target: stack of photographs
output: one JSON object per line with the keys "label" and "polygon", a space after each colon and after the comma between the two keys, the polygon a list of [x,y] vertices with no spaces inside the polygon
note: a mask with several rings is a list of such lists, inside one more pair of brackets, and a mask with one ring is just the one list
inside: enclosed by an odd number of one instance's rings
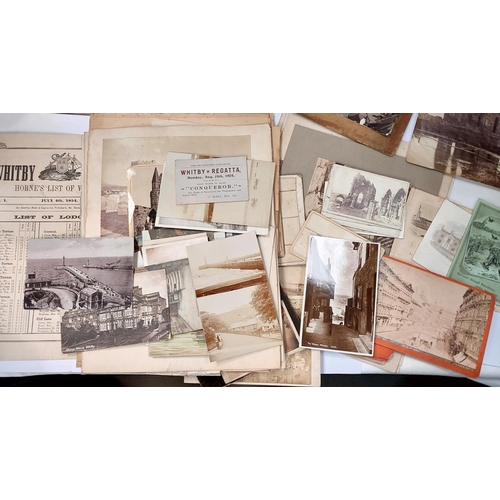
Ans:
{"label": "stack of photographs", "polygon": [[251,232],[229,238],[191,246],[187,248],[190,267],[197,299],[198,308],[205,336],[210,361],[219,361],[266,349],[275,346],[282,346],[282,337],[277,315],[256,234]]}
{"label": "stack of photographs", "polygon": [[407,198],[410,186],[408,182],[362,171],[338,164],[334,164],[331,169],[326,189],[321,213],[342,225],[358,233],[363,234],[396,238],[402,238],[404,234],[404,223]]}

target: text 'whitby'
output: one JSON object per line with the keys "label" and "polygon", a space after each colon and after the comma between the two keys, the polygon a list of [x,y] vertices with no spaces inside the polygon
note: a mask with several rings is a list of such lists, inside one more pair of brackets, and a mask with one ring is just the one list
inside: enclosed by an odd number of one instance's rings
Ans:
{"label": "text 'whitby'", "polygon": [[35,165],[0,165],[0,180],[9,181],[33,181],[33,177],[35,169]]}

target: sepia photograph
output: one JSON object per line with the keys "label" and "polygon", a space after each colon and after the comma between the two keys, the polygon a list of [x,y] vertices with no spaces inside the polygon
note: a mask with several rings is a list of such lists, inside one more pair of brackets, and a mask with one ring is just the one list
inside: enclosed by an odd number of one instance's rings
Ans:
{"label": "sepia photograph", "polygon": [[228,238],[188,247],[187,251],[201,319],[211,361],[217,361],[282,344],[281,334],[276,311],[255,232],[251,232]]}
{"label": "sepia photograph", "polygon": [[312,211],[320,213],[322,210],[324,202],[324,198],[326,187],[334,162],[319,157],[316,162],[308,188],[304,198],[305,212],[305,216],[308,217]]}
{"label": "sepia photograph", "polygon": [[439,210],[435,216],[413,257],[413,261],[425,268],[438,274],[446,276],[456,254],[470,218],[471,214],[448,200],[444,200]]}
{"label": "sepia photograph", "polygon": [[103,309],[119,305],[127,307],[131,305],[133,293],[133,239],[129,237],[114,238],[30,239],[28,243],[26,275],[24,291],[24,309]]}
{"label": "sepia photograph", "polygon": [[390,250],[390,256],[396,258],[407,261],[411,261],[443,202],[444,199],[415,188],[411,188],[407,202],[407,207],[405,221],[405,229],[404,238],[400,239],[395,239]]}
{"label": "sepia photograph", "polygon": [[490,113],[449,113],[419,114],[408,151],[407,161],[414,164],[437,170],[451,175],[463,177],[470,180],[500,188],[500,114]]}
{"label": "sepia photograph", "polygon": [[254,385],[258,386],[262,385],[281,386],[305,386],[320,387],[321,383],[320,352],[307,349],[301,349],[298,351],[290,354],[285,357],[284,367],[280,369],[257,372],[253,372],[248,374],[234,382],[235,385]]}
{"label": "sepia photograph", "polygon": [[471,377],[479,376],[481,365],[494,307],[494,298],[492,294],[465,284],[435,274],[407,263],[385,256],[380,262],[376,333],[378,342],[395,350]]}
{"label": "sepia photograph", "polygon": [[322,214],[358,232],[381,236],[402,237],[407,196],[409,191],[409,183],[395,179],[363,171],[338,164],[334,164],[331,170],[323,203]]}
{"label": "sepia photograph", "polygon": [[167,290],[165,272],[161,271],[142,272],[134,274],[134,285],[132,303],[128,306],[124,305],[101,309],[81,308],[66,312],[62,318],[61,331],[61,337],[62,353],[77,352],[136,344],[158,340],[170,336],[170,316],[167,297]]}
{"label": "sepia photograph", "polygon": [[305,347],[342,352],[367,356],[373,356],[378,265],[380,256],[380,245],[372,243],[315,236],[311,236],[307,261],[306,282],[303,304],[300,346]]}

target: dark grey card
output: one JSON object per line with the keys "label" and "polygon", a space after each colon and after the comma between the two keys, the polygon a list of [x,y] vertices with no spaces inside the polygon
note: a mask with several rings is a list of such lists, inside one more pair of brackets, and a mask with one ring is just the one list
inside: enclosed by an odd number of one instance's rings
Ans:
{"label": "dark grey card", "polygon": [[282,175],[291,174],[301,174],[303,178],[303,186],[306,193],[318,158],[322,158],[366,171],[410,182],[411,186],[435,195],[439,194],[444,174],[438,171],[428,169],[408,163],[405,158],[398,156],[390,157],[353,141],[333,136],[298,125],[295,125],[280,172]]}

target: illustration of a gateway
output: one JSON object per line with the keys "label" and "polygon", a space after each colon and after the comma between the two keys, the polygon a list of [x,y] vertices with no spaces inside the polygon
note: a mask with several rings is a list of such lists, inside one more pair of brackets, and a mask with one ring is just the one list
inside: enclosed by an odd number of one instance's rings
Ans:
{"label": "illustration of a gateway", "polygon": [[43,180],[60,181],[70,181],[75,180],[82,174],[78,170],[82,168],[82,163],[77,159],[75,155],[66,152],[61,154],[56,153],[51,156],[52,160],[39,175],[39,179]]}

